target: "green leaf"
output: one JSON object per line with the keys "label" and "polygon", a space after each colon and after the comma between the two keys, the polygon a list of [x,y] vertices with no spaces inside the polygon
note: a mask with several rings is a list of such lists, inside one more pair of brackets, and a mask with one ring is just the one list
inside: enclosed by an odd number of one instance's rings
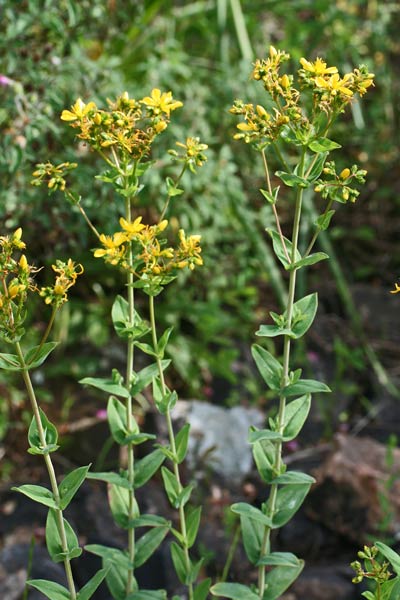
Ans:
{"label": "green leaf", "polygon": [[262,430],[253,430],[249,432],[248,441],[250,444],[254,444],[263,440],[268,440],[274,442],[279,442],[283,440],[282,434],[278,432],[273,431],[266,429]]}
{"label": "green leaf", "polygon": [[287,523],[297,511],[303,502],[311,486],[311,481],[310,483],[304,484],[286,485],[278,490],[275,511],[272,520],[272,527],[277,528],[281,527]]}
{"label": "green leaf", "polygon": [[86,385],[91,385],[91,386],[106,392],[110,394],[114,394],[121,397],[125,398],[129,398],[130,394],[128,390],[122,385],[117,383],[111,379],[95,378],[91,377],[87,377],[80,380],[79,383]]}
{"label": "green leaf", "polygon": [[310,142],[308,146],[310,150],[317,153],[324,152],[329,152],[335,149],[341,148],[341,145],[325,137],[321,137]]}
{"label": "green leaf", "polygon": [[24,358],[26,364],[29,370],[37,367],[41,365],[45,360],[49,354],[53,351],[58,344],[58,342],[48,342],[41,345],[35,346],[28,350]]}
{"label": "green leaf", "polygon": [[272,356],[269,352],[257,344],[253,344],[251,349],[253,358],[262,377],[270,389],[277,391],[280,391],[283,368],[277,359]]}
{"label": "green leaf", "polygon": [[381,554],[389,561],[397,575],[400,575],[400,555],[394,551],[387,545],[381,542],[375,542],[375,545],[378,549]]}
{"label": "green leaf", "polygon": [[305,266],[307,266],[315,264],[321,261],[329,258],[329,257],[326,253],[322,252],[319,252],[311,254],[305,258],[303,258],[290,265],[289,270],[295,269],[299,269]]}
{"label": "green leaf", "polygon": [[167,193],[169,197],[173,197],[179,195],[180,195],[185,191],[176,187],[174,182],[170,177],[166,177]]}
{"label": "green leaf", "polygon": [[283,436],[282,437],[284,442],[290,441],[297,437],[303,426],[309,413],[311,405],[311,394],[306,394],[289,403],[286,407],[285,412]]}
{"label": "green leaf", "polygon": [[157,353],[151,345],[147,343],[137,342],[135,342],[135,346],[139,348],[140,350],[146,354],[151,356],[157,358]]}
{"label": "green leaf", "polygon": [[307,188],[309,185],[308,180],[303,177],[301,177],[293,173],[289,173],[282,171],[276,171],[275,174],[277,176],[284,182],[286,186],[293,187]]}
{"label": "green leaf", "polygon": [[331,220],[336,211],[334,210],[330,210],[318,217],[315,223],[319,230],[324,231],[329,227],[330,223]]}
{"label": "green leaf", "polygon": [[287,311],[282,315],[275,316],[275,312],[270,314],[282,323],[282,326],[277,324],[273,325],[261,325],[259,330],[256,333],[256,335],[266,337],[274,337],[278,335],[288,335],[292,338],[296,339],[304,335],[311,325],[314,319],[317,310],[318,302],[318,298],[316,293],[313,293],[295,302],[293,306],[293,315],[291,328],[286,327],[287,319]]}
{"label": "green leaf", "polygon": [[281,327],[277,325],[266,325],[262,324],[256,332],[255,335],[262,337],[275,337],[281,335],[288,335],[292,337],[292,330],[285,327]]}
{"label": "green leaf", "polygon": [[273,189],[271,193],[263,189],[259,190],[264,197],[267,201],[269,203],[273,205],[277,203],[280,186],[277,186],[277,187]]}
{"label": "green leaf", "polygon": [[259,600],[259,596],[255,593],[248,587],[244,585],[236,583],[218,583],[210,588],[211,593],[215,596],[220,596],[228,598],[234,600]]}
{"label": "green leaf", "polygon": [[[107,416],[112,436],[119,445],[124,445],[128,434],[126,408],[118,399],[113,396],[110,396],[107,406]],[[138,428],[135,420],[132,418],[133,424],[137,426],[132,433],[138,433]]]}
{"label": "green leaf", "polygon": [[[158,365],[155,363],[144,368],[140,372],[135,374],[134,380],[131,386],[130,391],[131,396],[134,397],[149,385],[158,374]],[[162,370],[164,370],[168,367],[171,362],[169,359],[161,361]]]}
{"label": "green leaf", "polygon": [[276,600],[281,597],[281,596],[299,576],[304,567],[304,561],[299,560],[297,566],[289,567],[291,566],[277,566],[271,571],[267,573],[265,580],[266,590],[263,596],[263,600]]}
{"label": "green leaf", "polygon": [[35,485],[28,484],[17,487],[12,487],[11,490],[21,493],[35,501],[46,506],[50,508],[57,509],[58,507],[51,491],[41,486]]}
{"label": "green leaf", "polygon": [[251,505],[243,502],[239,502],[232,505],[231,506],[232,513],[233,512],[242,516],[242,515],[253,521],[255,521],[267,527],[271,527],[272,523],[271,518],[265,515],[262,511]]}
{"label": "green leaf", "polygon": [[151,529],[138,539],[135,545],[135,568],[137,568],[144,564],[159,546],[169,531],[169,527],[160,526]]}
{"label": "green leaf", "polygon": [[84,586],[78,593],[78,600],[89,600],[107,575],[108,569],[106,568],[98,571]]}
{"label": "green leaf", "polygon": [[186,565],[186,559],[184,551],[176,542],[171,542],[171,548],[170,546],[172,560],[174,565],[175,570],[181,583],[185,584],[189,575]]}
{"label": "green leaf", "polygon": [[126,600],[126,591],[128,575],[128,572],[126,568],[122,567],[122,565],[117,563],[108,563],[103,558],[103,567],[109,567],[106,577],[106,582],[112,598],[115,600]]}
{"label": "green leaf", "polygon": [[135,465],[134,484],[135,489],[142,487],[156,472],[160,467],[165,460],[165,456],[161,450],[157,449],[141,459],[136,461]]}
{"label": "green leaf", "polygon": [[242,538],[246,554],[252,564],[256,564],[260,556],[264,534],[264,528],[260,526],[258,522],[242,514],[240,517]]}
{"label": "green leaf", "polygon": [[[376,598],[375,594],[369,591],[366,591],[361,594],[361,596],[362,596],[368,600],[376,600]],[[392,599],[395,600],[397,599]]]}
{"label": "green leaf", "polygon": [[85,550],[91,553],[101,557],[104,561],[112,564],[119,565],[126,571],[134,566],[130,562],[127,553],[117,548],[110,547],[97,544],[91,544],[85,546]]}
{"label": "green leaf", "polygon": [[202,509],[201,505],[198,507],[192,507],[186,511],[186,519],[187,539],[187,543],[189,549],[194,545],[198,532],[200,524]]}
{"label": "green leaf", "polygon": [[68,590],[63,586],[57,583],[50,581],[39,579],[34,580],[28,580],[27,584],[32,587],[39,591],[51,600],[70,600],[70,594]]}
{"label": "green leaf", "polygon": [[194,591],[194,600],[206,600],[210,589],[211,583],[212,582],[211,578],[206,578],[201,582],[197,585]]}
{"label": "green leaf", "polygon": [[318,303],[318,297],[317,293],[313,293],[306,296],[295,302],[293,306],[292,331],[292,336],[297,339],[303,336],[308,331],[314,320],[317,311]]}
{"label": "green leaf", "polygon": [[114,328],[118,336],[124,339],[138,339],[148,333],[151,329],[135,310],[134,312],[133,325],[131,324],[129,314],[129,304],[126,299],[118,295],[114,301],[111,313]]}
{"label": "green leaf", "polygon": [[64,478],[59,487],[60,499],[60,508],[63,510],[68,506],[77,491],[85,479],[89,469],[90,465],[86,466],[80,467],[71,472]]}
{"label": "green leaf", "polygon": [[160,359],[161,358],[162,359],[164,355],[165,349],[168,343],[169,339],[174,327],[170,327],[165,330],[163,334],[159,340],[157,346],[157,351]]}
{"label": "green leaf", "polygon": [[105,482],[128,489],[131,489],[131,485],[126,477],[113,472],[89,472],[86,477],[88,479],[104,481]]}
{"label": "green leaf", "polygon": [[273,479],[272,484],[285,485],[289,484],[294,485],[312,484],[315,483],[315,479],[309,475],[301,472],[295,471],[288,471]]}
{"label": "green leaf", "polygon": [[[292,256],[292,244],[287,238],[283,237],[286,249],[290,260],[288,260],[283,247],[281,237],[278,232],[272,229],[267,229],[272,239],[273,247],[275,254],[281,263],[287,271],[290,268]],[[295,262],[300,261],[302,257],[300,253],[296,248],[295,258]]]}
{"label": "green leaf", "polygon": [[144,527],[159,527],[161,526],[170,528],[171,524],[170,521],[168,521],[163,517],[156,515],[150,514],[146,514],[132,520],[131,525],[133,528]]}
{"label": "green leaf", "polygon": [[[305,166],[304,170],[307,174],[307,181],[312,184],[320,175],[324,166],[326,160],[328,156],[328,152],[324,152],[319,154],[316,158],[315,156],[310,156]],[[309,172],[310,166],[311,170]]]}
{"label": "green leaf", "polygon": [[153,395],[156,406],[159,412],[164,415],[168,412],[173,409],[177,401],[178,397],[175,391],[171,391],[167,390],[165,393],[158,377],[153,378]]}
{"label": "green leaf", "polygon": [[[129,521],[130,511],[129,507],[130,503],[130,491],[120,486],[110,485],[109,488],[109,502],[111,511],[115,521],[122,529],[129,529],[131,525]],[[135,497],[132,498],[133,505],[132,518],[134,519],[139,517],[139,510]]]}
{"label": "green leaf", "polygon": [[288,397],[300,394],[308,393],[307,394],[327,392],[331,392],[330,388],[325,384],[321,382],[315,380],[303,379],[299,379],[296,383],[287,385],[282,391],[283,396]]}
{"label": "green leaf", "polygon": [[301,562],[294,554],[286,552],[273,552],[263,557],[257,561],[257,566],[265,565],[266,566],[273,566],[294,567],[294,568],[298,567]]}
{"label": "green leaf", "polygon": [[179,504],[178,500],[181,489],[178,481],[177,480],[175,475],[168,469],[166,467],[162,467],[161,470],[162,475],[165,489],[169,500],[171,504],[174,508],[178,508]]}
{"label": "green leaf", "polygon": [[186,504],[189,500],[194,487],[193,483],[188,485],[188,486],[183,487],[177,499],[177,509],[181,506],[185,506]]}
{"label": "green leaf", "polygon": [[59,531],[57,518],[55,510],[50,509],[48,513],[46,524],[46,542],[48,551],[53,561],[57,563],[62,562],[66,559],[72,559],[82,555],[82,550],[79,546],[78,538],[71,526],[65,518],[63,518],[64,528],[66,536],[67,546],[67,551],[63,550],[61,538]]}
{"label": "green leaf", "polygon": [[17,355],[4,353],[0,353],[0,369],[3,369],[11,371],[18,371],[22,370],[21,365],[19,359]]}
{"label": "green leaf", "polygon": [[264,482],[269,483],[273,480],[274,476],[275,451],[275,447],[273,443],[264,439],[262,442],[256,442],[253,446],[253,456],[259,473]]}
{"label": "green leaf", "polygon": [[35,416],[32,418],[28,433],[28,439],[30,446],[29,452],[32,454],[39,454],[43,455],[57,450],[58,433],[56,428],[47,418],[43,410],[39,407],[40,418],[46,442],[46,446],[42,447]]}
{"label": "green leaf", "polygon": [[177,464],[181,464],[185,458],[187,453],[188,443],[189,440],[190,424],[186,423],[177,434],[175,439],[176,445],[176,454]]}
{"label": "green leaf", "polygon": [[140,590],[128,596],[125,600],[167,600],[167,592],[164,590]]}

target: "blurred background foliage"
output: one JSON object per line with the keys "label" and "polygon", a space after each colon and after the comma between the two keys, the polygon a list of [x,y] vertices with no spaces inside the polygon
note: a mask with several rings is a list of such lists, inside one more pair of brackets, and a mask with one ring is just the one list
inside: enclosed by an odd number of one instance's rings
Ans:
{"label": "blurred background foliage", "polygon": [[[262,90],[249,79],[253,59],[265,55],[270,44],[290,52],[295,70],[302,55],[310,60],[320,56],[343,73],[364,62],[376,76],[376,87],[341,120],[332,136],[343,145],[338,162],[347,167],[356,162],[368,171],[368,181],[356,205],[340,207],[335,217],[333,275],[325,262],[313,270],[311,286],[319,290],[324,312],[337,315],[354,334],[324,333],[333,365],[326,378],[340,383],[340,392],[368,411],[368,394],[361,384],[370,370],[370,355],[363,353],[356,307],[351,304],[348,285],[358,283],[387,291],[400,272],[398,245],[400,223],[399,188],[400,4],[373,0],[107,0],[1,0],[0,47],[0,216],[3,233],[22,225],[30,259],[48,266],[57,256],[83,262],[86,272],[57,323],[56,337],[63,342],[56,357],[35,375],[45,400],[55,399],[64,419],[69,419],[71,408],[87,395],[76,382],[80,377],[106,371],[123,357],[109,326],[109,314],[115,291],[123,291],[123,281],[90,253],[95,241],[78,212],[67,205],[62,195],[47,196],[43,190],[29,185],[36,162],[78,161],[81,165],[73,175],[73,184],[97,227],[107,233],[123,211],[106,186],[94,179],[100,168],[96,157],[74,139],[74,132],[59,120],[59,114],[79,97],[102,104],[126,89],[132,97],[142,97],[155,87],[171,91],[183,104],[153,155],[160,168],[149,177],[142,197],[143,211],[151,213],[165,195],[165,177],[175,172],[165,150],[193,134],[209,145],[208,161],[195,177],[184,175],[185,195],[174,200],[169,215],[191,233],[201,232],[205,266],[167,289],[159,310],[164,325],[175,325],[170,351],[175,361],[174,384],[183,397],[195,396],[221,403],[262,402],[247,352],[259,321],[266,320],[268,310],[279,309],[286,285],[273,260],[264,231],[272,219],[258,191],[263,185],[261,165],[248,147],[232,139],[236,123],[228,111],[235,98],[263,103]],[[19,422],[25,408],[17,384],[2,375],[0,382],[0,437],[5,435],[10,422]],[[42,307],[34,306],[36,313],[28,334],[34,339],[47,317]],[[303,365],[318,363],[318,344],[297,358]],[[291,224],[292,203],[281,201],[280,208],[284,230]],[[322,412],[328,420],[335,417],[332,410]],[[41,282],[47,278],[44,270],[37,275]],[[96,409],[89,403],[82,413]],[[314,199],[308,198],[310,215]]]}

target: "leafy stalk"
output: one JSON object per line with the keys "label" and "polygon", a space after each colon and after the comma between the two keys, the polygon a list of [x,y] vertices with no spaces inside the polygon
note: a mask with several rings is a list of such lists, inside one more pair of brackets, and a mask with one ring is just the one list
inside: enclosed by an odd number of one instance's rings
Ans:
{"label": "leafy stalk", "polygon": [[[23,378],[31,405],[39,437],[41,445],[44,449],[47,445],[45,433],[43,429],[39,408],[27,365],[26,364],[20,343],[16,341],[15,346],[20,363]],[[55,511],[59,534],[63,551],[66,555],[63,561],[70,596],[70,600],[76,600],[77,596],[70,560],[68,556],[68,547],[63,516],[63,512],[59,507]],[[60,503],[60,495],[56,476],[53,464],[49,453],[44,453],[44,458],[55,502],[58,506]]]}
{"label": "leafy stalk", "polygon": [[[297,187],[295,210],[292,235],[292,250],[290,260],[293,265],[296,260],[296,255],[298,244],[303,194],[303,188]],[[292,325],[293,309],[296,286],[296,279],[297,269],[293,268],[290,272],[289,287],[286,309],[287,320],[286,327],[290,330]],[[289,373],[290,359],[291,339],[290,335],[284,335],[283,366],[281,385],[282,390],[289,384]],[[278,425],[278,433],[283,434],[285,418],[286,398],[282,393],[279,400]],[[270,495],[268,502],[269,510],[269,515],[272,519],[274,515],[278,489],[278,484],[272,484]],[[282,442],[276,442],[275,451],[274,472],[279,473],[281,469],[282,457]],[[265,590],[265,566],[261,565],[259,568],[258,578],[259,598],[262,600]],[[266,526],[261,551],[261,559],[269,551],[271,528]],[[303,176],[304,168],[305,148],[303,148],[300,163],[299,176]]]}
{"label": "leafy stalk", "polygon": [[[162,395],[164,398],[168,392],[165,382],[164,374],[160,354],[158,351],[158,343],[155,313],[155,307],[154,296],[149,296],[149,308],[151,329],[153,348],[156,355],[156,360]],[[173,460],[173,470],[178,486],[178,497],[183,490],[177,457],[177,452],[175,436],[172,421],[170,408],[168,407],[165,414],[167,425],[171,453],[175,460]],[[185,561],[186,572],[189,573],[191,568],[187,530],[186,517],[184,507],[182,500],[179,504],[179,515],[180,531],[182,538]],[[193,583],[189,581],[188,586],[189,600],[193,600],[194,592]]]}
{"label": "leafy stalk", "polygon": [[[129,494],[129,506],[128,510],[129,516],[129,523],[131,523],[134,517],[135,503],[134,480],[134,445],[130,441],[127,446],[128,460],[128,480],[130,485]],[[128,321],[130,326],[134,326],[135,303],[133,283],[135,279],[130,269],[127,274]],[[126,387],[129,389],[133,373],[134,349],[134,340],[130,336],[127,341]],[[128,552],[131,565],[134,563],[135,553],[135,529],[130,525],[128,531]],[[126,410],[127,426],[128,432],[132,432],[133,428],[132,401],[132,397],[130,393],[126,401]],[[133,565],[128,569],[128,574],[126,591],[128,596],[133,590]],[[131,205],[131,198],[127,197],[125,204],[125,214],[127,221],[130,221],[132,216]],[[128,263],[131,268],[133,265],[132,245],[129,241],[128,258]]]}

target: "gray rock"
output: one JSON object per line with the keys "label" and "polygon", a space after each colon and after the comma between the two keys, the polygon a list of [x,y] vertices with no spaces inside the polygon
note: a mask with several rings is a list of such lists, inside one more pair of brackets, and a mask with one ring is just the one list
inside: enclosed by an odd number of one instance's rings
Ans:
{"label": "gray rock", "polygon": [[252,469],[252,457],[251,448],[247,441],[249,426],[254,425],[262,428],[266,417],[257,409],[240,407],[226,408],[199,401],[179,401],[173,412],[173,418],[189,422],[191,426],[187,460],[189,467],[196,470],[203,465],[209,468],[215,473],[236,484],[240,483]]}

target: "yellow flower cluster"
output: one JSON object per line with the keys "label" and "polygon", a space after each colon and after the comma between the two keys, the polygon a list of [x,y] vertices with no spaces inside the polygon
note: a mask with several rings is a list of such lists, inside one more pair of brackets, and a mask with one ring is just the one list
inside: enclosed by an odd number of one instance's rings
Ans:
{"label": "yellow flower cluster", "polygon": [[241,115],[244,120],[237,125],[239,132],[234,135],[234,139],[242,139],[247,143],[252,142],[257,144],[261,148],[276,140],[282,132],[283,128],[288,127],[297,135],[300,142],[303,132],[311,131],[312,127],[307,114],[302,111],[300,104],[301,88],[311,88],[313,97],[313,115],[323,112],[334,117],[341,112],[346,104],[351,101],[354,94],[364,95],[373,82],[373,76],[364,65],[340,78],[337,67],[333,66],[329,67],[320,57],[313,62],[300,58],[301,67],[298,71],[298,88],[294,84],[294,78],[291,74],[281,73],[282,64],[289,59],[290,55],[271,46],[269,50],[269,56],[262,60],[256,60],[252,75],[256,81],[261,81],[276,105],[271,110],[267,110],[261,105],[246,104],[240,100],[236,100],[231,110],[232,114]]}
{"label": "yellow flower cluster", "polygon": [[52,268],[57,275],[53,286],[42,287],[39,292],[40,296],[44,298],[45,303],[51,305],[56,308],[58,308],[67,301],[67,292],[76,282],[77,277],[84,272],[83,266],[80,264],[76,264],[70,258],[68,261],[64,262],[58,259]]}
{"label": "yellow flower cluster", "polygon": [[68,172],[74,169],[78,166],[77,163],[73,163],[65,162],[58,165],[54,165],[49,162],[45,163],[40,163],[36,165],[36,170],[31,174],[34,178],[31,182],[32,185],[39,186],[45,182],[50,191],[55,191],[57,190],[66,191],[66,181],[65,177]]}
{"label": "yellow flower cluster", "polygon": [[169,154],[179,161],[187,164],[192,172],[195,172],[195,167],[200,167],[208,160],[204,153],[207,149],[208,145],[200,142],[199,137],[187,137],[186,143],[176,142],[176,145],[182,150],[178,151],[174,150],[169,150]]}
{"label": "yellow flower cluster", "polygon": [[138,216],[134,221],[130,222],[120,217],[121,230],[110,236],[102,234],[98,237],[103,247],[94,250],[94,256],[103,259],[110,264],[132,272],[138,280],[145,278],[146,280],[155,279],[157,285],[164,285],[174,278],[178,270],[187,267],[192,270],[197,266],[204,264],[201,256],[200,235],[192,235],[187,237],[183,229],[179,230],[179,244],[177,248],[168,246],[166,238],[160,238],[168,225],[168,221],[164,220],[154,225],[146,225],[142,223],[142,217]]}
{"label": "yellow flower cluster", "polygon": [[64,110],[61,115],[61,119],[67,122],[74,128],[78,130],[78,137],[86,142],[96,150],[112,149],[135,159],[140,159],[148,155],[152,142],[157,135],[167,128],[171,112],[182,106],[182,102],[174,100],[171,92],[162,92],[156,88],[149,95],[140,100],[131,99],[126,91],[114,101],[108,101],[110,109],[106,110],[99,109],[94,102],[84,103],[79,97],[70,110]]}

